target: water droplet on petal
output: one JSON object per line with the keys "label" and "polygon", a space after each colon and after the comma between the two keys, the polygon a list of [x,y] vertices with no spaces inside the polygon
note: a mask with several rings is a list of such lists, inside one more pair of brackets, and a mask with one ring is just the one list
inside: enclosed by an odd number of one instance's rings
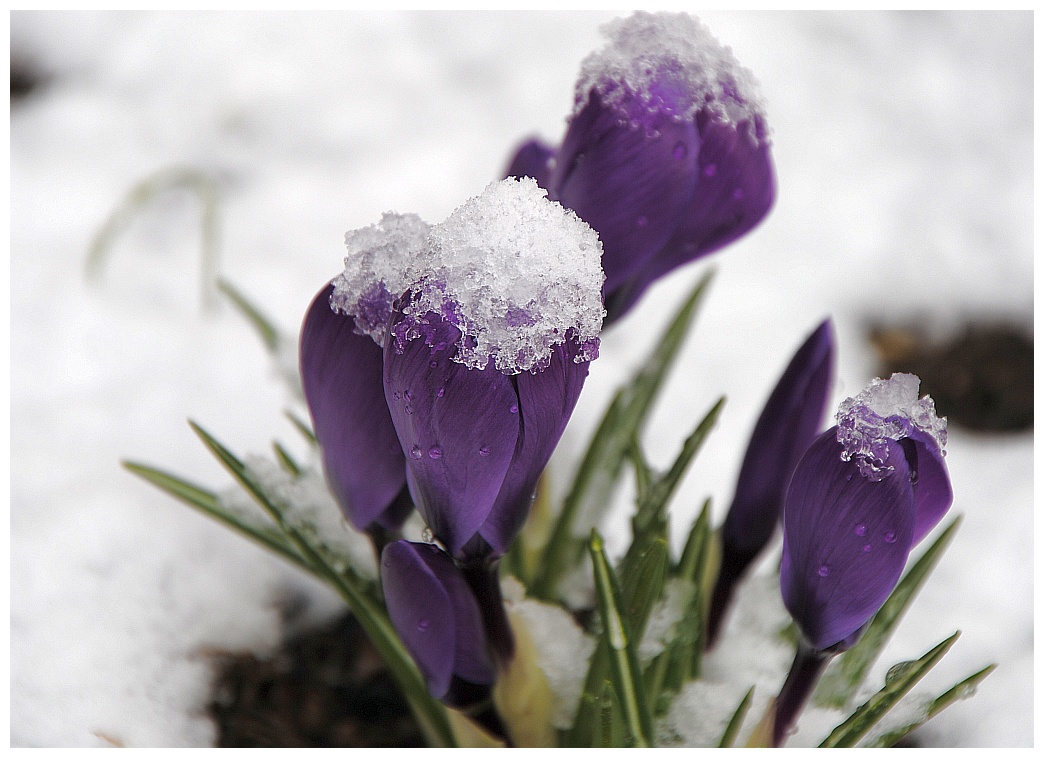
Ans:
{"label": "water droplet on petal", "polygon": [[872,544],[868,543],[863,546],[863,553],[867,553],[872,551]]}
{"label": "water droplet on petal", "polygon": [[673,154],[674,158],[680,160],[685,158],[688,152],[686,145],[682,141],[675,144],[673,150]]}
{"label": "water droplet on petal", "polygon": [[404,412],[408,415],[412,415],[414,411],[413,407],[410,405],[406,405],[404,409]]}
{"label": "water droplet on petal", "polygon": [[648,223],[648,218],[643,215],[636,218],[636,223],[639,228],[644,228]]}
{"label": "water droplet on petal", "polygon": [[857,536],[864,536],[867,532],[867,528],[865,524],[860,523],[856,526],[854,531]]}
{"label": "water droplet on petal", "polygon": [[425,527],[421,533],[421,538],[425,543],[432,544],[434,541],[434,536],[432,531],[429,527]]}
{"label": "water droplet on petal", "polygon": [[820,565],[817,572],[820,577],[825,577],[829,575],[830,571],[830,567],[825,564]]}
{"label": "water droplet on petal", "polygon": [[429,457],[436,460],[441,458],[443,455],[443,451],[440,447],[436,445],[431,447],[428,452]]}
{"label": "water droplet on petal", "polygon": [[396,400],[400,400],[402,396],[400,392],[396,391],[393,394],[393,398]]}
{"label": "water droplet on petal", "polygon": [[893,544],[896,542],[897,538],[895,531],[888,530],[884,536],[884,540],[886,543]]}
{"label": "water droplet on petal", "polygon": [[429,367],[433,369],[437,368],[439,363],[435,360],[433,360],[429,362]]}
{"label": "water droplet on petal", "polygon": [[422,619],[417,622],[417,631],[424,632],[428,630],[430,623],[428,619]]}
{"label": "water droplet on petal", "polygon": [[517,404],[513,404],[510,408],[510,413],[515,414],[519,413],[519,409]]}
{"label": "water droplet on petal", "polygon": [[407,389],[403,394],[404,397],[406,401],[412,400],[412,393],[411,391]]}
{"label": "water droplet on petal", "polygon": [[716,175],[717,168],[716,164],[708,164],[703,170],[704,176],[708,177],[712,177]]}
{"label": "water droplet on petal", "polygon": [[445,394],[445,388],[440,388],[437,393],[437,397],[442,398]]}
{"label": "water droplet on petal", "polygon": [[421,458],[423,454],[421,448],[415,444],[410,451],[410,457],[416,460]]}
{"label": "water droplet on petal", "polygon": [[478,452],[480,456],[484,457],[488,457],[491,451],[489,446],[481,446]]}

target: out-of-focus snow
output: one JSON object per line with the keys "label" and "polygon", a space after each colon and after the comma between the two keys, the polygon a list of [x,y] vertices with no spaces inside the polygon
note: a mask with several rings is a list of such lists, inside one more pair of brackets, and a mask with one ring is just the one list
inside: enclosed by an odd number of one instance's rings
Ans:
{"label": "out-of-focus snow", "polygon": [[[11,108],[11,427],[11,737],[13,745],[207,745],[215,735],[206,713],[213,649],[269,650],[278,643],[281,614],[293,598],[307,597],[317,618],[339,609],[332,595],[285,564],[135,479],[117,465],[124,457],[149,462],[222,490],[229,480],[183,422],[193,417],[239,454],[264,451],[275,437],[303,458],[304,445],[281,411],[295,401],[247,325],[227,307],[203,314],[198,303],[198,202],[173,192],[139,215],[114,247],[99,282],[79,276],[92,234],[137,180],[174,163],[212,175],[221,188],[222,272],[293,332],[313,294],[340,268],[344,230],[366,226],[390,210],[439,220],[500,175],[514,145],[529,134],[560,140],[582,59],[603,43],[597,29],[608,14],[199,14],[14,12],[11,17],[12,51],[51,72],[51,85]],[[779,177],[778,206],[753,235],[713,256],[717,279],[644,437],[650,460],[665,467],[708,406],[724,391],[730,402],[675,501],[676,541],[708,493],[724,516],[747,437],[768,392],[807,329],[829,314],[836,324],[840,354],[835,403],[865,387],[875,367],[862,333],[868,322],[925,318],[943,335],[969,316],[1001,316],[1029,323],[1032,313],[1032,17],[1029,13],[711,14],[700,18],[761,82]],[[1032,436],[983,437],[950,427],[947,463],[964,525],[871,676],[879,683],[890,664],[918,656],[958,628],[964,635],[922,685],[937,692],[992,661],[1001,664],[972,699],[955,705],[920,732],[931,745],[1031,745],[1033,721]],[[661,281],[626,319],[608,331],[554,465],[558,490],[616,386],[643,362],[649,342],[707,262]],[[606,528],[611,550],[623,548],[629,515],[623,497]]]}

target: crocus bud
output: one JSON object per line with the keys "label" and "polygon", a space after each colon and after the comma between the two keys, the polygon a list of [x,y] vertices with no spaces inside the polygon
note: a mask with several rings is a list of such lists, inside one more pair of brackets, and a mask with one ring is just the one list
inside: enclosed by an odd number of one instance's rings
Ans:
{"label": "crocus bud", "polygon": [[391,531],[397,529],[411,511],[406,485],[405,461],[384,397],[382,377],[384,351],[369,337],[356,333],[354,317],[332,311],[330,302],[333,286],[328,284],[315,298],[309,308],[302,329],[300,343],[300,363],[302,383],[329,486],[347,519],[358,529],[365,530],[376,524]]}
{"label": "crocus bud", "polygon": [[[375,247],[382,262],[395,257],[398,280],[383,276],[382,287],[398,299],[384,334],[384,394],[405,458],[411,495],[432,531],[457,558],[494,557],[505,552],[527,516],[538,477],[549,460],[580,394],[590,361],[597,353],[597,337],[602,319],[600,249],[596,233],[572,213],[549,201],[533,180],[507,180],[489,185],[483,194],[460,207],[445,222],[431,227],[423,244]],[[382,289],[352,272],[374,270],[346,260],[346,275],[339,280],[335,299],[351,312],[364,294]]]}
{"label": "crocus bud", "polygon": [[496,668],[490,657],[479,606],[470,588],[451,557],[435,545],[398,541],[385,546],[381,561],[381,581],[388,613],[397,632],[421,671],[432,696],[456,707],[465,707],[488,699],[496,677]]}
{"label": "crocus bud", "polygon": [[770,396],[755,426],[742,463],[733,501],[721,530],[721,564],[708,619],[708,648],[715,642],[736,585],[751,564],[770,541],[782,516],[784,495],[797,462],[816,436],[825,414],[833,371],[834,342],[830,321],[826,320],[819,325],[794,355]]}
{"label": "crocus bud", "polygon": [[775,183],[767,128],[753,77],[697,20],[687,14],[639,13],[607,24],[608,46],[585,59],[576,88],[576,103],[562,146],[554,153],[538,143],[528,142],[514,158],[508,172],[532,176],[549,190],[549,196],[571,209],[598,231],[603,247],[607,324],[628,311],[652,282],[677,267],[709,253],[742,236],[764,218],[775,200]]}
{"label": "crocus bud", "polygon": [[782,742],[830,656],[852,647],[896,586],[913,548],[941,519],[952,503],[952,491],[943,458],[946,435],[945,419],[938,419],[930,397],[918,399],[919,378],[908,374],[893,374],[889,381],[875,379],[865,391],[841,404],[836,425],[816,438],[796,468],[785,498],[783,522],[784,540],[780,576],[783,601],[802,633],[803,640],[795,665],[777,701],[775,732],[777,744]]}

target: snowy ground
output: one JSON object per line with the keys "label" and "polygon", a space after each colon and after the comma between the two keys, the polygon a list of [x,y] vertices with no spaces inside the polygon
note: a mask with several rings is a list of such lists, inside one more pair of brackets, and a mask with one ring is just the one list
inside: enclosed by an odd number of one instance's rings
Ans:
{"label": "snowy ground", "polygon": [[[199,303],[198,208],[192,196],[173,195],[139,217],[114,249],[100,282],[85,283],[82,267],[92,234],[135,181],[171,164],[192,166],[216,178],[222,191],[222,272],[292,330],[313,295],[341,267],[343,232],[378,220],[382,211],[416,212],[434,223],[499,175],[516,141],[532,134],[560,138],[581,58],[598,44],[604,14],[222,15],[15,13],[11,16],[12,50],[52,74],[50,86],[11,109],[12,374],[11,742],[19,746],[185,746],[210,744],[214,728],[202,713],[209,687],[207,649],[269,649],[278,642],[280,610],[293,593],[307,593],[318,615],[337,607],[331,597],[279,561],[136,480],[117,464],[123,457],[153,462],[219,489],[227,480],[183,422],[193,417],[235,450],[263,452],[274,437],[301,449],[282,411],[292,401],[253,334],[227,306],[205,314]],[[875,369],[863,332],[868,321],[927,317],[943,334],[971,315],[1032,319],[1032,18],[1031,14],[714,14],[701,16],[764,85],[780,183],[779,204],[758,232],[713,258],[719,277],[646,435],[650,457],[662,466],[720,392],[729,396],[724,416],[677,500],[677,517],[686,522],[706,494],[727,505],[743,447],[760,404],[794,348],[823,316],[833,315],[840,343],[835,402],[860,390]],[[917,656],[957,628],[965,634],[927,681],[936,691],[992,661],[1001,665],[971,701],[959,703],[922,731],[935,746],[1029,746],[1033,735],[1032,434],[991,438],[952,429],[947,460],[964,526],[880,665]],[[706,263],[684,270],[650,291],[640,308],[607,335],[555,468],[565,471],[614,388],[642,360],[646,343]],[[611,546],[620,547],[624,512],[610,526]]]}

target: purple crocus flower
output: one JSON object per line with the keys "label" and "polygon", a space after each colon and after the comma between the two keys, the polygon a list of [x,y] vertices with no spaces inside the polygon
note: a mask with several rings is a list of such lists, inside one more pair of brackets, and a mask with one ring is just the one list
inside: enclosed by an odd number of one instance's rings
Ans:
{"label": "purple crocus flower", "polygon": [[818,436],[798,464],[788,489],[784,506],[784,539],[780,578],[784,603],[803,634],[795,662],[777,701],[774,741],[781,745],[830,657],[853,646],[898,583],[911,551],[941,519],[951,505],[953,495],[943,458],[946,435],[945,419],[937,419],[931,398],[918,399],[919,379],[910,374],[895,374],[887,381],[877,379],[857,397],[844,401],[838,413],[838,425]]}
{"label": "purple crocus flower", "polygon": [[825,319],[807,339],[795,354],[771,394],[754,428],[741,468],[734,498],[721,530],[722,551],[721,564],[708,616],[707,648],[714,646],[737,583],[771,539],[782,516],[784,495],[797,462],[814,438],[824,418],[833,371],[834,341],[830,321]]}
{"label": "purple crocus flower", "polygon": [[[600,248],[595,232],[572,213],[551,202],[534,181],[509,179],[492,184],[439,225],[415,227],[412,220],[387,214],[379,226],[351,234],[345,274],[337,280],[334,302],[345,311],[371,323],[370,335],[380,336],[383,349],[383,393],[405,460],[409,490],[435,536],[458,558],[494,558],[505,552],[527,516],[533,491],[564,429],[586,378],[589,360],[597,354],[597,337],[602,318]],[[380,314],[380,318],[363,319],[363,312]]]}
{"label": "purple crocus flower", "polygon": [[301,332],[300,359],[302,383],[329,486],[349,522],[359,530],[368,530],[376,526],[393,531],[399,528],[412,509],[406,489],[406,463],[383,395],[383,351],[370,337],[357,333],[353,316],[334,312],[329,304],[334,287],[330,284],[322,289],[309,307]]}
{"label": "purple crocus flower", "polygon": [[389,414],[403,457],[408,490],[435,537],[444,544],[477,601],[490,649],[504,663],[513,655],[513,641],[500,594],[497,565],[528,516],[535,487],[570,417],[597,349],[602,318],[600,244],[594,231],[573,213],[550,201],[533,179],[496,181],[441,223],[431,227],[416,217],[386,213],[379,224],[346,234],[345,272],[335,281],[331,303],[382,349],[382,401],[365,397]]}
{"label": "purple crocus flower", "polygon": [[389,616],[401,639],[420,669],[432,696],[454,706],[463,707],[487,700],[496,678],[496,668],[490,656],[479,606],[468,584],[450,556],[433,544],[398,541],[385,546],[381,560],[381,582]]}
{"label": "purple crocus flower", "polygon": [[576,88],[576,105],[564,140],[557,152],[536,140],[525,143],[510,164],[509,174],[531,176],[549,190],[549,196],[574,211],[598,231],[603,245],[604,291],[608,323],[627,312],[655,280],[679,266],[714,251],[745,234],[764,218],[775,200],[775,183],[768,132],[752,75],[737,64],[730,50],[721,46],[701,23],[686,14],[638,13],[607,25],[608,46],[585,59]]}

